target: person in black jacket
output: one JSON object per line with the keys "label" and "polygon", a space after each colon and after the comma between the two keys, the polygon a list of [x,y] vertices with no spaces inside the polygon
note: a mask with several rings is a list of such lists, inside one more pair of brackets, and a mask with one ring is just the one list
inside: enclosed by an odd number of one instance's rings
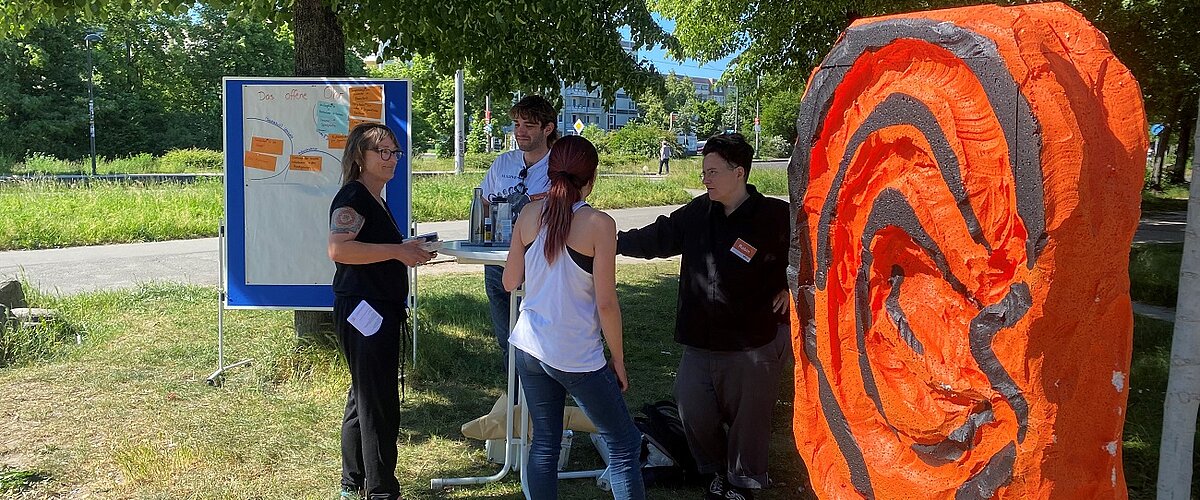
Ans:
{"label": "person in black jacket", "polygon": [[707,193],[645,227],[619,233],[617,253],[631,257],[660,258],[681,255],[675,340],[685,346],[676,379],[675,392],[687,439],[700,472],[714,474],[705,499],[746,499],[768,484],[767,461],[771,414],[777,398],[781,372],[791,353],[786,272],[790,225],[788,203],[761,195],[747,180],[754,151],[741,134],[722,134],[709,139],[704,148],[702,177]]}
{"label": "person in black jacket", "polygon": [[384,186],[393,177],[401,151],[391,130],[382,124],[370,123],[356,126],[348,136],[342,163],[342,187],[331,204],[328,254],[337,266],[333,280],[335,326],[339,347],[348,362],[351,379],[341,432],[342,472],[342,498],[398,499],[400,494],[398,481],[395,475],[400,409],[398,382],[401,337],[407,320],[408,266],[421,265],[434,256],[420,247],[421,241],[403,242],[404,236],[381,195]]}

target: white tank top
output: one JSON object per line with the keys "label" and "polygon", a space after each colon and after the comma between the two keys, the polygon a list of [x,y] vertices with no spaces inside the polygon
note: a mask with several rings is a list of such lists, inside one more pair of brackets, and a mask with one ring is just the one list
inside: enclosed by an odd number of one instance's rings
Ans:
{"label": "white tank top", "polygon": [[[581,268],[570,256],[565,247],[552,263],[547,262],[544,251],[547,229],[542,227],[534,241],[525,251],[525,296],[520,303],[520,315],[510,336],[509,343],[559,371],[578,373],[598,370],[606,366],[592,274]],[[572,214],[586,204],[581,200],[572,206]]]}

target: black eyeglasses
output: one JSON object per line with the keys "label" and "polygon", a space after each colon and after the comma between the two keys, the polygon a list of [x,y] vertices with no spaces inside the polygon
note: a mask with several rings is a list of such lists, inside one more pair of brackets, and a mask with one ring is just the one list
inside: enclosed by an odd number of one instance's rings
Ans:
{"label": "black eyeglasses", "polygon": [[379,153],[382,160],[387,160],[391,159],[394,154],[398,158],[403,157],[403,152],[398,149],[372,148],[368,148],[368,150],[375,151]]}

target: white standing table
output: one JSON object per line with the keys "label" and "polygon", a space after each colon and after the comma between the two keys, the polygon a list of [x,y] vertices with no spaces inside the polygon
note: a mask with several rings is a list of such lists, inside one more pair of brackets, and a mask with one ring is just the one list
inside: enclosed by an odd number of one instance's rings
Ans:
{"label": "white standing table", "polygon": [[[518,394],[518,400],[523,409],[520,418],[520,437],[513,434],[514,420],[514,409],[512,404],[506,404],[505,421],[505,455],[502,467],[496,474],[488,476],[453,478],[436,478],[431,480],[431,490],[439,490],[446,486],[484,484],[502,480],[512,469],[520,459],[519,472],[523,492],[528,492],[526,473],[526,461],[530,441],[528,407],[525,403],[524,393],[516,382],[515,349],[510,345],[507,355],[507,389],[506,396],[511,403],[511,394]],[[498,265],[502,266],[506,264],[508,253],[508,246],[493,246],[473,245],[461,240],[445,241],[439,252],[456,258],[457,262],[463,264]],[[519,312],[519,299],[525,295],[523,285],[511,292],[509,326],[510,333],[517,322]],[[605,470],[560,472],[559,479],[589,478],[601,478]],[[607,481],[598,481],[602,487],[607,485]]]}

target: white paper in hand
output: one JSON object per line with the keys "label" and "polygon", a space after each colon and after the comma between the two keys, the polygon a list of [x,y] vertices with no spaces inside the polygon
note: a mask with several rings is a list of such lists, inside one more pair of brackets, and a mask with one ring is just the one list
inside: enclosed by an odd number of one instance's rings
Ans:
{"label": "white paper in hand", "polygon": [[375,310],[363,299],[359,304],[351,313],[347,321],[365,336],[370,336],[375,334],[379,329],[383,319],[381,315]]}

